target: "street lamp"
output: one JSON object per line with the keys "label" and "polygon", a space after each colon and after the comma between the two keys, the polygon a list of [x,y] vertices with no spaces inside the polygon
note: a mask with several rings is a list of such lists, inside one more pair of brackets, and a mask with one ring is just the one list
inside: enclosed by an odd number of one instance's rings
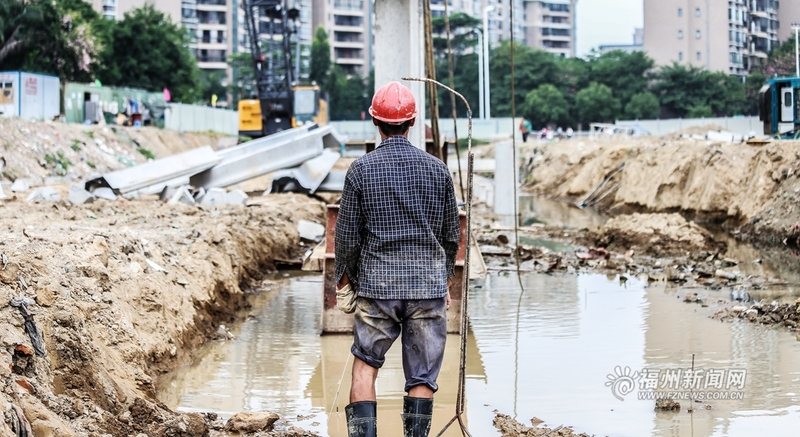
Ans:
{"label": "street lamp", "polygon": [[483,53],[483,40],[481,31],[477,27],[472,30],[477,34],[478,38],[478,47],[476,51],[478,55],[479,93],[479,118],[483,120],[485,117],[484,94],[484,76]]}
{"label": "street lamp", "polygon": [[490,55],[489,48],[489,42],[490,36],[488,28],[488,16],[489,12],[494,10],[496,6],[490,5],[483,8],[483,46],[484,78],[484,89],[485,95],[484,99],[485,109],[485,115],[486,119],[491,119],[490,98],[490,83],[489,79],[490,75],[489,66],[489,59]]}
{"label": "street lamp", "polygon": [[795,32],[795,42],[796,47],[795,51],[796,63],[796,77],[800,77],[800,47],[798,47],[798,38],[799,40],[798,34],[800,31],[800,24],[792,23],[792,28]]}

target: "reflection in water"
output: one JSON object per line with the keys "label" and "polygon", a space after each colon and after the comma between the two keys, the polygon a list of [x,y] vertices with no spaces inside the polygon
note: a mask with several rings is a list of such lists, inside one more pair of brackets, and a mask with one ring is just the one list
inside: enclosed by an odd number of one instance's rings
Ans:
{"label": "reflection in water", "polygon": [[546,225],[563,227],[567,229],[588,229],[593,230],[603,225],[607,219],[593,210],[589,209],[580,209],[571,204],[557,201],[542,197],[534,196],[520,196],[520,202],[519,211],[522,225],[531,225],[537,223],[547,224]]}
{"label": "reflection in water", "polygon": [[[611,436],[724,436],[787,435],[787,430],[800,426],[800,408],[796,407],[800,390],[800,348],[794,337],[783,331],[742,323],[720,323],[707,317],[713,310],[681,302],[682,289],[646,287],[645,283],[631,278],[624,284],[603,275],[524,275],[525,292],[521,299],[516,277],[512,275],[491,275],[471,291],[471,334],[468,338],[467,391],[467,423],[473,436],[498,435],[492,426],[493,410],[515,415],[525,425],[534,416],[545,419],[550,426],[571,425],[578,431]],[[342,335],[320,336],[321,287],[318,277],[293,278],[284,289],[264,293],[254,304],[254,316],[238,327],[237,340],[205,346],[191,367],[174,372],[160,380],[160,398],[178,411],[215,411],[225,418],[238,411],[274,410],[292,424],[333,437],[346,436],[344,406],[348,403],[351,336]],[[676,414],[655,414],[652,401],[637,400],[635,391],[619,402],[604,383],[616,367],[669,369],[688,367],[694,352],[698,368],[744,368],[747,372],[744,401],[711,401],[712,410],[701,408],[691,415],[683,411]],[[379,431],[383,436],[399,435],[404,380],[398,347],[393,347],[378,378]],[[458,370],[458,337],[450,336],[435,405],[433,436],[453,416]],[[713,303],[723,292],[708,291],[704,301]],[[446,436],[460,435],[456,427],[451,427]],[[520,317],[517,330],[518,301]]]}

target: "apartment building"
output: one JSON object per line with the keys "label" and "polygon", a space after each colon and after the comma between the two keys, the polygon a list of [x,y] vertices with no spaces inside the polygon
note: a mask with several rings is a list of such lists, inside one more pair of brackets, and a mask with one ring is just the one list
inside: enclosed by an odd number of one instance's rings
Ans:
{"label": "apartment building", "polygon": [[239,0],[90,0],[94,7],[105,18],[113,20],[121,20],[125,13],[148,4],[162,12],[174,22],[189,30],[191,41],[191,47],[194,51],[200,68],[204,70],[228,70],[228,54],[241,52],[248,45],[246,31],[244,27],[244,13]]}
{"label": "apartment building", "polygon": [[710,2],[705,0],[644,0],[644,49],[660,66],[677,62],[736,75],[744,75],[767,58],[769,52],[780,43],[779,28],[791,28],[792,21],[800,21],[796,15],[800,6],[788,1],[764,0],[735,0]]}
{"label": "apartment building", "polygon": [[613,51],[623,51],[629,53],[639,52],[643,51],[644,35],[644,28],[636,28],[633,37],[633,44],[606,44],[598,46],[598,53],[603,54]]}
{"label": "apartment building", "polygon": [[785,0],[780,2],[780,17],[778,33],[778,38],[781,43],[789,39],[795,37],[795,33],[792,29],[792,24],[800,24],[800,1],[796,0]]}
{"label": "apartment building", "polygon": [[373,59],[373,45],[374,5],[373,0],[313,0],[312,7],[312,22],[314,30],[321,25],[328,31],[329,41],[331,48],[331,58],[333,63],[340,66],[347,74],[358,74],[366,77],[372,67]]}
{"label": "apartment building", "polygon": [[539,49],[565,57],[574,57],[576,53],[576,8],[577,0],[529,0],[524,2],[524,13],[523,17],[524,39],[525,44],[533,48]]}

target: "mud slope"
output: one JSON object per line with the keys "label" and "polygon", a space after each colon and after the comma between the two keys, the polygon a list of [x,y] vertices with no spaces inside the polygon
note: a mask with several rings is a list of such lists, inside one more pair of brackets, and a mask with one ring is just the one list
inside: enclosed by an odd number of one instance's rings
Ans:
{"label": "mud slope", "polygon": [[[298,246],[297,221],[303,219],[323,221],[324,204],[301,195],[275,195],[262,205],[202,209],[183,205],[170,206],[151,200],[102,202],[76,207],[65,203],[31,204],[19,201],[6,202],[0,208],[1,239],[0,250],[7,263],[0,273],[0,415],[0,436],[13,435],[10,423],[22,413],[37,435],[200,436],[209,434],[208,420],[199,414],[174,414],[155,400],[153,378],[163,371],[188,362],[190,352],[213,334],[219,322],[231,321],[236,310],[246,305],[245,290],[273,268],[273,258],[290,258]],[[47,357],[36,357],[19,310],[8,303],[18,295],[36,301],[30,307],[45,344]]]}
{"label": "mud slope", "polygon": [[41,183],[44,178],[54,176],[66,176],[78,179],[84,179],[93,174],[100,174],[147,161],[149,153],[158,158],[207,145],[216,148],[222,136],[211,133],[183,133],[151,127],[137,128],[113,126],[93,126],[24,120],[17,118],[0,117],[0,156],[5,157],[6,165],[0,172],[0,180],[12,181],[18,178],[32,179],[34,183]]}
{"label": "mud slope", "polygon": [[798,160],[800,142],[790,141],[773,142],[764,146],[752,146],[744,144],[724,144],[686,139],[670,140],[649,137],[642,139],[625,139],[612,142],[595,142],[580,140],[551,143],[539,148],[539,153],[527,181],[527,190],[547,196],[580,200],[593,190],[608,173],[624,163],[622,171],[615,175],[608,186],[620,185],[599,203],[599,208],[612,212],[682,212],[704,218],[742,223],[758,215],[777,193],[781,184],[800,167]]}

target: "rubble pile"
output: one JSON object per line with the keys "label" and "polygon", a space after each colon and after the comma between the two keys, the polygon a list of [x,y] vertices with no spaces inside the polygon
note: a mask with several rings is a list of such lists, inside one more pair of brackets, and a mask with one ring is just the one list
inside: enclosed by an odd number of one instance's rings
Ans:
{"label": "rubble pile", "polygon": [[518,422],[510,416],[497,412],[492,424],[498,429],[502,437],[543,437],[547,436],[558,437],[589,437],[589,434],[583,433],[576,433],[568,426],[557,426],[551,429],[543,425],[541,420],[534,417],[531,420],[533,427],[528,427]]}
{"label": "rubble pile", "polygon": [[[216,335],[219,324],[234,322],[236,311],[247,305],[246,293],[274,269],[274,259],[300,259],[303,252],[298,227],[300,220],[323,222],[324,203],[303,195],[279,194],[268,197],[255,206],[195,206],[119,198],[113,202],[101,198],[85,205],[73,205],[63,200],[41,204],[10,199],[0,210],[4,231],[0,246],[0,395],[0,436],[16,435],[28,428],[36,435],[150,435],[193,436],[222,435],[226,424],[211,415],[173,413],[155,398],[154,378],[159,374],[190,362],[193,349]],[[259,435],[310,435],[278,423],[274,430]],[[41,333],[41,343],[32,332]]]}
{"label": "rubble pile", "polygon": [[797,324],[800,324],[800,314],[798,311],[799,303],[785,304],[774,303],[764,305],[757,303],[747,306],[743,305],[739,305],[724,309],[715,313],[711,318],[726,321],[730,321],[741,319],[764,325],[782,325],[787,327],[792,331],[800,331]]}

